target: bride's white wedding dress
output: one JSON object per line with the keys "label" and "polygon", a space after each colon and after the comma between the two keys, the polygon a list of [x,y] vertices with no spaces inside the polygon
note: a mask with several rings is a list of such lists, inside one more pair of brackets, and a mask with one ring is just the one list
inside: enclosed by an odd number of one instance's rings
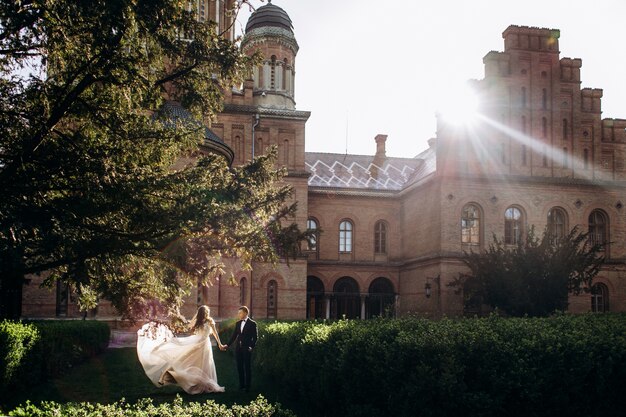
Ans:
{"label": "bride's white wedding dress", "polygon": [[138,357],[147,376],[157,386],[176,384],[182,387],[187,393],[194,394],[209,392],[224,392],[225,388],[218,385],[216,371],[210,339],[212,330],[207,322],[193,335],[186,337],[175,337],[169,329],[163,324],[148,323],[138,331],[137,350]]}

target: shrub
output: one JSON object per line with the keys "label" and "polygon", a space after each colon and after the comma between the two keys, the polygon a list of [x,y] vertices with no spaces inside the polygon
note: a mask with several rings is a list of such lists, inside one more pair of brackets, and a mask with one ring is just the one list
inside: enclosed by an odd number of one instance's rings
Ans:
{"label": "shrub", "polygon": [[506,319],[494,316],[483,319],[467,319],[432,321],[414,318],[394,320],[342,321],[329,324],[308,322],[267,324],[263,329],[255,357],[257,368],[285,389],[285,394],[315,415],[367,416],[376,415],[412,416],[538,416],[573,415],[597,416],[618,415],[623,412],[622,400],[626,395],[626,315],[561,315],[549,318]]}
{"label": "shrub", "polygon": [[37,364],[41,363],[40,349],[37,348],[40,340],[40,334],[36,327],[31,324],[24,324],[19,322],[7,321],[0,321],[0,394],[7,392],[9,388],[20,389],[24,388],[24,383],[30,380],[39,381],[41,378],[41,367],[33,366],[33,363]]}
{"label": "shrub", "polygon": [[45,352],[44,375],[48,377],[53,377],[59,375],[65,370],[102,352],[108,345],[110,338],[110,329],[106,323],[90,320],[82,320],[80,321],[41,321],[33,322],[41,334],[41,348]]}
{"label": "shrub", "polygon": [[280,404],[270,404],[264,397],[259,396],[247,406],[235,405],[229,408],[227,406],[218,404],[211,400],[201,403],[195,402],[183,403],[182,397],[178,396],[173,402],[155,405],[150,398],[143,399],[134,404],[128,404],[122,401],[111,404],[73,403],[61,404],[54,402],[44,402],[40,405],[27,404],[12,411],[8,415],[23,417],[53,417],[75,416],[88,417],[116,417],[120,416],[131,417],[194,417],[199,416],[226,417],[295,417],[291,411],[282,409]]}
{"label": "shrub", "polygon": [[108,344],[110,333],[107,323],[92,321],[51,321],[23,322],[1,321],[0,326],[0,397],[5,398],[13,392],[34,386],[49,378],[59,375],[65,370],[104,350]]}

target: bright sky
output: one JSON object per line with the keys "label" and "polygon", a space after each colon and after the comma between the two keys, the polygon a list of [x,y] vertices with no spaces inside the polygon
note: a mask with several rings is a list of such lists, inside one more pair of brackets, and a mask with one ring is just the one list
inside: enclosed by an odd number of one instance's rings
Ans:
{"label": "bright sky", "polygon": [[[388,134],[387,156],[412,157],[428,147],[427,140],[435,136],[436,124],[435,113],[443,101],[451,99],[450,86],[457,86],[469,79],[482,79],[484,74],[482,59],[490,50],[504,51],[504,43],[501,34],[510,24],[560,29],[561,57],[581,58],[583,62],[581,73],[582,87],[601,88],[605,91],[602,101],[603,117],[626,119],[626,0],[528,0],[522,1],[476,0],[385,1],[381,0],[272,0],[274,4],[284,9],[292,19],[300,49],[296,59],[296,109],[313,112],[306,126],[306,151],[374,155],[376,133]],[[247,22],[247,13],[241,13],[242,23]]]}

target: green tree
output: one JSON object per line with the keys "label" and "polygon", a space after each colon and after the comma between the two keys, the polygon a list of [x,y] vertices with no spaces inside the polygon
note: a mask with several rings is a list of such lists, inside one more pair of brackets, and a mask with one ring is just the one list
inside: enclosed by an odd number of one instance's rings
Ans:
{"label": "green tree", "polygon": [[[243,55],[236,44],[219,35],[214,24],[197,23],[194,15],[183,8],[187,1],[163,0],[0,0],[0,193],[0,288],[2,292],[0,315],[7,315],[12,290],[22,286],[25,275],[52,271],[46,283],[63,280],[75,290],[82,308],[92,308],[100,296],[110,299],[123,314],[138,315],[152,298],[167,306],[177,306],[187,287],[198,279],[207,282],[221,269],[220,263],[208,261],[234,255],[247,267],[252,260],[276,261],[281,253],[294,254],[301,236],[292,219],[296,205],[284,205],[291,192],[290,186],[277,184],[285,173],[274,168],[275,152],[237,168],[230,168],[222,156],[197,154],[206,129],[195,120],[205,120],[220,110],[223,90],[241,82],[257,58]],[[191,115],[187,121],[162,110],[165,99],[179,102]],[[182,155],[195,162],[173,170]]]}
{"label": "green tree", "polygon": [[466,310],[473,310],[485,304],[512,316],[546,316],[556,311],[567,310],[569,294],[578,295],[582,292],[588,292],[605,259],[602,255],[602,245],[589,243],[588,233],[582,233],[575,227],[564,237],[556,238],[545,230],[541,238],[535,235],[534,227],[530,229],[524,240],[514,247],[505,244],[494,235],[493,242],[486,251],[478,253],[472,252],[464,254],[463,261],[471,272],[462,274],[451,285],[463,290]]}

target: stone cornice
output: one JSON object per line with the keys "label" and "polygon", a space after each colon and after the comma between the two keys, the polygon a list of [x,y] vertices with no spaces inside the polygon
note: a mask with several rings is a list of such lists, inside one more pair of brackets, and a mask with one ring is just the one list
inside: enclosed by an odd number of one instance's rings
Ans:
{"label": "stone cornice", "polygon": [[398,190],[380,190],[349,188],[330,187],[310,186],[308,188],[308,192],[314,194],[319,194],[331,196],[340,196],[361,197],[384,198],[397,198],[400,193]]}
{"label": "stone cornice", "polygon": [[262,116],[289,119],[295,119],[305,121],[311,116],[311,112],[307,111],[302,111],[283,109],[278,109],[247,105],[229,104],[225,104],[222,113],[241,113],[255,115],[253,114],[258,114]]}
{"label": "stone cornice", "polygon": [[621,188],[626,188],[626,181],[589,180],[589,179],[566,177],[550,177],[532,176],[510,175],[505,175],[488,177],[472,175],[453,175],[455,176],[440,177],[444,183],[448,179],[464,181],[471,181],[497,183],[537,184],[546,185],[559,185],[557,186],[569,185],[579,187],[589,187],[593,188],[598,187],[605,189],[610,188],[620,189]]}
{"label": "stone cornice", "polygon": [[293,170],[288,170],[288,174],[285,176],[289,177],[304,178],[309,178],[311,174],[311,173],[307,171],[297,170],[299,171]]}
{"label": "stone cornice", "polygon": [[294,56],[298,52],[299,46],[293,33],[283,28],[270,26],[266,26],[253,29],[244,35],[241,45],[241,49],[244,50],[250,47],[252,47],[265,42],[269,37],[288,47],[294,52]]}

